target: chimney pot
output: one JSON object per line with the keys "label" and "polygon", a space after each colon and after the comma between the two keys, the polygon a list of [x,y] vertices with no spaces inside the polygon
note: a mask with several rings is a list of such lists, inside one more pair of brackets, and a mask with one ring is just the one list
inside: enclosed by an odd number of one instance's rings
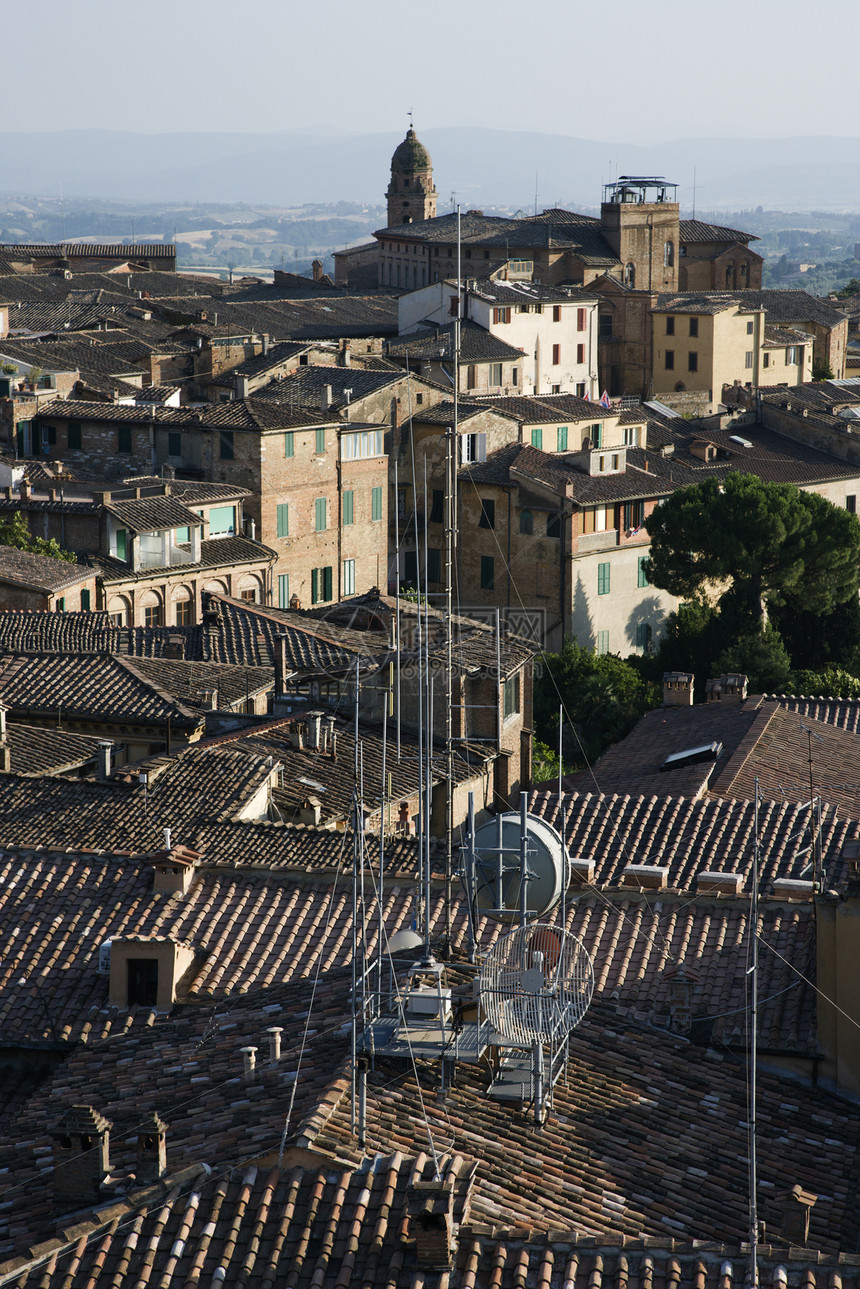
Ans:
{"label": "chimney pot", "polygon": [[250,1083],[254,1082],[256,1077],[256,1057],[257,1047],[248,1045],[241,1048],[244,1060],[244,1076],[245,1082]]}
{"label": "chimney pot", "polygon": [[668,672],[663,674],[663,706],[693,706],[693,693],[694,677],[692,673]]}
{"label": "chimney pot", "polygon": [[111,777],[111,754],[113,746],[113,742],[109,740],[100,740],[98,745],[99,749],[99,779],[106,780]]}
{"label": "chimney pot", "polygon": [[282,1027],[276,1026],[272,1026],[267,1028],[265,1032],[269,1036],[268,1040],[269,1044],[269,1061],[274,1064],[279,1062],[281,1053],[281,1041]]}

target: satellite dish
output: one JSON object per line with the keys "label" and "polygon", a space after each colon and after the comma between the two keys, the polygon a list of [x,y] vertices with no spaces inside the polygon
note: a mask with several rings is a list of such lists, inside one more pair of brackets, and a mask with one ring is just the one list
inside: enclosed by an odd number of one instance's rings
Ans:
{"label": "satellite dish", "polygon": [[[488,821],[475,831],[474,858],[470,877],[473,896],[479,910],[500,921],[510,923],[521,920],[521,853],[522,819],[518,813],[504,813]],[[570,867],[563,841],[555,829],[543,820],[529,815],[526,824],[526,888],[525,911],[528,918],[539,919],[556,906],[569,881]],[[470,847],[467,858],[473,853]]]}
{"label": "satellite dish", "polygon": [[487,954],[480,976],[480,998],[483,1011],[495,1031],[513,1043],[525,1046],[562,1041],[580,1023],[591,1000],[594,984],[594,974],[590,957],[578,939],[563,928],[544,923],[531,923],[516,929],[498,940]]}

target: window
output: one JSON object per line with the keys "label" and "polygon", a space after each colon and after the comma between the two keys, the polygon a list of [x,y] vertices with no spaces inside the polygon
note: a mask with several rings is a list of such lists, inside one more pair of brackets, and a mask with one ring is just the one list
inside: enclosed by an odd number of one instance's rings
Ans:
{"label": "window", "polygon": [[382,519],[383,505],[383,491],[381,486],[377,486],[372,489],[372,498],[371,517],[372,521],[379,521]]}
{"label": "window", "polygon": [[794,365],[797,360],[797,348],[794,346],[790,346],[786,348],[785,355],[785,365]]}
{"label": "window", "polygon": [[441,548],[428,547],[427,552],[427,577],[429,581],[436,583],[441,582]]}
{"label": "window", "polygon": [[65,612],[65,597],[58,597],[55,602],[55,611],[60,612]]}
{"label": "window", "polygon": [[553,344],[552,349],[552,365],[558,365],[561,361],[561,348],[560,344]]}
{"label": "window", "polygon": [[503,367],[502,363],[491,363],[489,369],[489,382],[490,386],[501,386],[503,383]]}
{"label": "window", "polygon": [[746,324],[746,334],[751,335],[754,333],[754,320],[748,320]]}
{"label": "window", "polygon": [[674,246],[673,242],[669,240],[664,243],[664,266],[671,267],[674,265]]}
{"label": "window", "polygon": [[628,262],[624,271],[624,285],[630,288],[635,288],[635,267],[632,262]]}
{"label": "window", "polygon": [[470,364],[467,368],[467,389],[472,390],[477,389],[477,369],[474,364]]}
{"label": "window", "polygon": [[482,555],[480,567],[480,586],[482,590],[494,590],[494,566],[495,562],[494,557]]}
{"label": "window", "polygon": [[768,352],[764,352],[762,360],[762,364],[764,368],[768,368],[770,365],[770,355]]}
{"label": "window", "polygon": [[856,504],[857,500],[856,495],[848,495],[846,498],[846,508],[849,513],[856,514],[857,512],[857,506]]}
{"label": "window", "polygon": [[674,350],[665,350],[665,370],[674,370],[675,362],[675,357]]}
{"label": "window", "polygon": [[688,372],[698,372],[698,355],[696,351],[692,351],[688,353]]}
{"label": "window", "polygon": [[130,454],[132,451],[132,432],[130,427],[126,426],[119,426],[117,433],[117,449],[120,454]]}
{"label": "window", "polygon": [[747,351],[745,354],[745,369],[752,369],[753,365],[754,355],[754,351]]}
{"label": "window", "polygon": [[609,562],[598,564],[598,595],[605,595],[610,593],[610,579],[611,567]]}
{"label": "window", "polygon": [[289,536],[289,507],[288,503],[278,503],[276,510],[276,515],[277,537],[281,538],[285,538]]}
{"label": "window", "polygon": [[342,435],[341,441],[341,454],[343,459],[347,460],[364,459],[383,454],[383,433],[380,429]]}
{"label": "window", "polygon": [[599,315],[599,340],[611,340],[613,335],[613,320],[611,314],[606,313]]}
{"label": "window", "polygon": [[284,433],[284,454],[285,458],[290,458],[294,457],[295,451],[295,447],[294,432],[290,431]]}
{"label": "window", "polygon": [[161,625],[161,609],[160,605],[146,606],[143,611],[144,621],[145,627],[156,627]]}
{"label": "window", "polygon": [[698,338],[699,332],[699,319],[696,317],[689,317],[689,336],[692,338]]}
{"label": "window", "polygon": [[278,589],[278,607],[282,609],[289,608],[290,595],[289,584],[289,574],[280,574],[277,579]]}
{"label": "window", "polygon": [[559,514],[555,513],[550,513],[547,517],[546,533],[548,538],[559,538],[561,535],[561,523]]}
{"label": "window", "polygon": [[597,640],[595,652],[600,655],[608,654],[609,650],[609,631],[597,631]]}
{"label": "window", "polygon": [[632,501],[624,503],[622,518],[623,528],[627,531],[634,531],[641,527],[644,519],[644,503],[641,499]]}
{"label": "window", "polygon": [[349,526],[354,524],[354,490],[347,490],[343,492],[342,503],[342,522],[344,526]]}
{"label": "window", "polygon": [[636,627],[635,643],[637,648],[646,652],[650,650],[652,634],[652,629],[650,624],[646,623],[639,623]]}
{"label": "window", "polygon": [[117,529],[115,534],[116,550],[116,558],[125,561],[127,558],[128,544],[127,530],[123,529]]}
{"label": "window", "polygon": [[561,394],[561,384],[553,384],[551,388],[551,394]]}
{"label": "window", "polygon": [[563,426],[557,428],[557,451],[562,452],[568,449],[568,426]]}
{"label": "window", "polygon": [[577,344],[576,357],[577,364],[583,364],[585,361],[585,344]]}
{"label": "window", "polygon": [[315,450],[317,454],[324,454],[326,449],[326,432],[324,428],[318,428],[315,433]]}
{"label": "window", "polygon": [[240,597],[243,602],[250,603],[257,603],[257,590],[254,588],[246,588],[241,591]]}
{"label": "window", "polygon": [[552,318],[553,322],[561,322],[561,305],[554,305],[552,311]]}
{"label": "window", "polygon": [[504,720],[518,714],[520,710],[520,676],[518,674],[504,681],[503,692],[503,710]]}
{"label": "window", "polygon": [[578,382],[576,385],[576,396],[580,398],[584,398],[586,391],[585,382]]}
{"label": "window", "polygon": [[81,591],[81,601],[80,605],[81,611],[89,611],[91,607],[91,591],[87,588],[83,588]]}
{"label": "window", "polygon": [[481,514],[478,527],[486,529],[494,529],[495,523],[495,501],[492,499],[481,498]]}
{"label": "window", "polygon": [[511,374],[511,382],[514,387],[518,386],[519,382],[519,368],[513,367]]}
{"label": "window", "polygon": [[511,311],[510,307],[493,308],[493,323],[500,324],[506,324],[510,323],[511,317]]}
{"label": "window", "polygon": [[532,427],[531,432],[531,445],[536,448],[542,449],[542,427]]}
{"label": "window", "polygon": [[118,627],[124,627],[126,624],[126,614],[122,611],[109,614],[109,621],[111,626]]}
{"label": "window", "polygon": [[577,310],[577,332],[584,332],[586,329],[587,310],[583,307],[579,307]]}
{"label": "window", "polygon": [[319,498],[315,500],[315,531],[325,531],[327,528],[327,503],[325,498]]}
{"label": "window", "polygon": [[181,445],[182,439],[180,432],[168,432],[168,455],[174,457],[181,457],[182,453]]}
{"label": "window", "polygon": [[638,429],[634,426],[628,426],[623,428],[623,442],[625,446],[637,446],[638,440]]}
{"label": "window", "polygon": [[354,558],[343,561],[343,569],[342,592],[345,595],[354,595],[356,591],[355,564]]}
{"label": "window", "polygon": [[214,507],[209,510],[209,536],[213,537],[221,535],[233,534],[235,530],[235,512],[232,506]]}
{"label": "window", "polygon": [[461,463],[482,462],[486,460],[486,433],[477,433],[475,434],[463,434],[461,440]]}
{"label": "window", "polygon": [[526,303],[522,303],[517,306],[517,311],[522,314],[527,314],[529,311],[529,305]]}
{"label": "window", "polygon": [[221,460],[233,460],[235,455],[234,448],[234,437],[232,431],[221,431],[219,434],[219,452]]}
{"label": "window", "polygon": [[175,607],[175,624],[178,626],[190,626],[193,622],[193,601],[190,599],[176,602]]}
{"label": "window", "polygon": [[82,444],[81,423],[76,421],[69,421],[67,429],[67,445],[70,450],[80,450]]}
{"label": "window", "polygon": [[153,1007],[157,1004],[158,986],[158,960],[154,959],[128,958],[127,963],[127,987],[129,1008],[136,1005]]}
{"label": "window", "polygon": [[312,604],[329,601],[332,599],[332,575],[333,571],[331,566],[311,569],[311,600]]}
{"label": "window", "polygon": [[666,325],[665,330],[665,334],[669,336],[675,336],[675,320],[674,316],[667,316],[665,322]]}
{"label": "window", "polygon": [[639,556],[637,563],[637,587],[643,588],[649,585],[649,582],[646,569],[647,556]]}
{"label": "window", "polygon": [[434,489],[432,495],[432,505],[429,520],[433,523],[442,523],[444,515],[444,490],[440,489]]}
{"label": "window", "polygon": [[525,509],[520,512],[519,523],[519,530],[521,534],[528,535],[532,535],[534,526],[533,514],[531,510]]}

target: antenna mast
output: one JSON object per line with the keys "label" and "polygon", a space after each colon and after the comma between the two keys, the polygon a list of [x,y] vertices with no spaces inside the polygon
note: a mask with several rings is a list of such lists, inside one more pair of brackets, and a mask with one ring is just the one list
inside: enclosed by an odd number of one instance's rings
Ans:
{"label": "antenna mast", "polygon": [[758,894],[760,853],[759,848],[759,782],[757,776],[755,780],[754,853],[751,900],[751,964],[747,972],[751,977],[750,1001],[749,1056],[750,1079],[749,1094],[749,1211],[750,1233],[750,1289],[758,1289],[758,1271],[757,1262],[758,1240],[756,1144],[756,1085],[757,1067],[758,949]]}
{"label": "antenna mast", "polygon": [[462,305],[461,272],[461,213],[459,205],[457,211],[457,308],[454,325],[454,406],[452,423],[446,436],[445,522],[446,594],[446,768],[446,798],[445,895],[446,943],[450,947],[451,931],[454,749],[453,744],[453,590],[457,516],[456,491],[458,448],[458,411]]}

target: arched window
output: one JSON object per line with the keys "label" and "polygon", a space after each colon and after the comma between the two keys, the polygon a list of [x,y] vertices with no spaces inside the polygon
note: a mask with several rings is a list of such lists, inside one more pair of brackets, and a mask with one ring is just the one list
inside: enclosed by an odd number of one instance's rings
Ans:
{"label": "arched window", "polygon": [[629,261],[624,270],[624,285],[631,288],[635,288],[635,265]]}
{"label": "arched window", "polygon": [[529,509],[525,509],[520,512],[520,533],[526,535],[532,535],[534,528],[533,514]]}
{"label": "arched window", "polygon": [[675,392],[684,392],[686,388],[685,384],[682,382],[677,382],[674,387]]}
{"label": "arched window", "polygon": [[748,285],[748,278],[749,266],[747,262],[743,262],[740,266],[740,284],[742,288],[746,288]]}
{"label": "arched window", "polygon": [[664,243],[664,266],[671,267],[674,265],[674,246],[673,241],[669,240]]}
{"label": "arched window", "polygon": [[735,267],[734,262],[730,262],[726,268],[726,280],[725,282],[726,288],[731,289],[735,286]]}

